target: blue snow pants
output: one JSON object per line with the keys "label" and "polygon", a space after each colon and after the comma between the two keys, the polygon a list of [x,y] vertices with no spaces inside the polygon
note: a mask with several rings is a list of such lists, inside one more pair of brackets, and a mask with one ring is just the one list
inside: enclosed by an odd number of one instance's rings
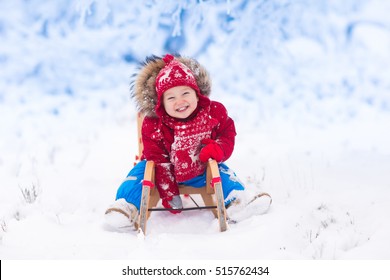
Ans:
{"label": "blue snow pants", "polygon": [[[142,183],[145,169],[146,165],[146,160],[139,162],[129,173],[118,189],[116,196],[116,200],[123,198],[128,202],[134,204],[139,210],[140,205],[142,190]],[[223,193],[225,200],[225,205],[228,205],[231,201],[231,199],[227,200],[226,199],[233,190],[244,190],[244,186],[237,177],[236,174],[223,163],[218,164],[221,178]],[[197,188],[202,187],[206,185],[206,171],[204,174],[200,175],[182,183],[188,186]]]}

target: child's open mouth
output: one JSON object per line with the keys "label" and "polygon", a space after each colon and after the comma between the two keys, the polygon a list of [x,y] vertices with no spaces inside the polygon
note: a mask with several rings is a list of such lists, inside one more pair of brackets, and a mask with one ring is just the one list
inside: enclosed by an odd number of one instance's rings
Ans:
{"label": "child's open mouth", "polygon": [[175,110],[180,113],[186,111],[187,110],[189,106],[184,106],[183,107],[179,107],[179,108]]}

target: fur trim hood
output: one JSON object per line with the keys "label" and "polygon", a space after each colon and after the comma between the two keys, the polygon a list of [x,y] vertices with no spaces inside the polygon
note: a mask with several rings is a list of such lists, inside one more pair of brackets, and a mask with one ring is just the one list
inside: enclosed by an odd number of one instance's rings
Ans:
{"label": "fur trim hood", "polygon": [[[131,96],[135,101],[138,111],[149,117],[157,117],[155,109],[158,102],[155,84],[156,82],[156,78],[160,71],[166,65],[161,56],[154,56],[147,57],[143,63],[141,63],[138,74],[133,75],[130,88]],[[211,90],[211,80],[207,71],[199,62],[192,58],[187,58],[176,54],[174,57],[179,61],[187,66],[193,73],[200,91],[200,95],[209,97]]]}

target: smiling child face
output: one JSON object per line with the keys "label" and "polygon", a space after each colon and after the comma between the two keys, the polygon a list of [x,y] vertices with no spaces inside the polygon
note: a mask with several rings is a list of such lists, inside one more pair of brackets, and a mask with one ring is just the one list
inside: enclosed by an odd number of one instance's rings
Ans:
{"label": "smiling child face", "polygon": [[163,97],[163,105],[167,114],[172,117],[182,119],[189,117],[195,110],[197,108],[197,104],[199,99],[194,89],[190,87],[186,86],[178,86],[171,88],[164,92]]}

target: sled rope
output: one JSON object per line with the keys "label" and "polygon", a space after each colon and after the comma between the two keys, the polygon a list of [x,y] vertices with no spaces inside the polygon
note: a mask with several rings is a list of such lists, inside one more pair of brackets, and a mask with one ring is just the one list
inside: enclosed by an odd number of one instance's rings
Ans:
{"label": "sled rope", "polygon": [[151,188],[155,187],[154,186],[154,183],[151,181],[147,180],[143,180],[142,183],[143,186],[147,186]]}
{"label": "sled rope", "polygon": [[188,195],[193,202],[197,207],[200,207],[197,203],[192,197],[191,195]]}
{"label": "sled rope", "polygon": [[214,189],[215,185],[215,184],[220,183],[221,183],[221,177],[215,177],[211,179],[211,185]]}

